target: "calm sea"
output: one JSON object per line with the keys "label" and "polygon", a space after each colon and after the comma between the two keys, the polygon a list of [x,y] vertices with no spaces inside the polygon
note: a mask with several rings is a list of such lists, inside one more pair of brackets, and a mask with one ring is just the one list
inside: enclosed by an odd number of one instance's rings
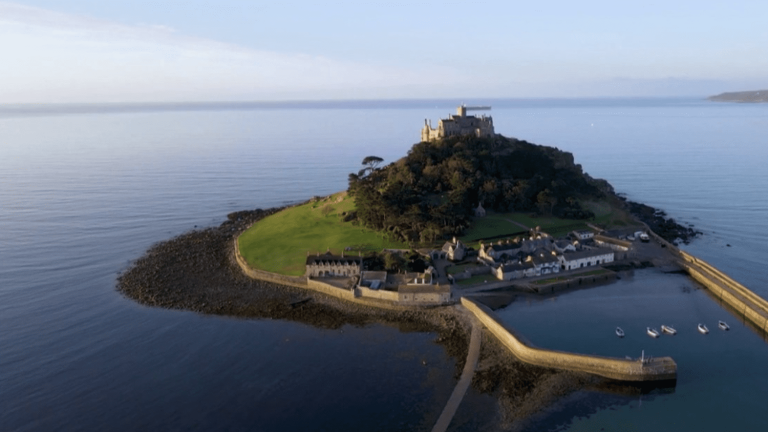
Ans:
{"label": "calm sea", "polygon": [[[0,430],[392,430],[431,429],[455,384],[454,362],[428,333],[407,333],[382,325],[325,330],[285,321],[232,319],[142,307],[115,292],[115,277],[154,243],[194,228],[220,224],[231,211],[285,204],[345,189],[347,173],[356,171],[365,155],[379,155],[389,162],[402,156],[418,138],[424,119],[445,117],[460,101],[375,101],[253,104],[59,106],[0,106]],[[768,105],[715,104],[693,99],[626,99],[560,100],[466,100],[492,106],[496,132],[573,152],[588,174],[606,179],[628,197],[666,210],[668,214],[706,233],[686,248],[768,298],[768,248],[764,247],[768,230]],[[768,345],[683,276],[639,273],[614,285],[562,295],[555,300],[517,302],[499,314],[540,346],[612,355],[672,355],[678,362],[680,376],[675,392],[639,397],[580,391],[541,414],[531,428],[569,430],[682,430],[758,430],[768,419],[762,404],[768,394]],[[470,391],[453,424],[453,430],[495,430],[499,425],[495,399]],[[692,330],[697,322],[725,319],[733,331],[701,337]],[[641,334],[646,325],[676,324],[680,335],[653,340]],[[611,337],[615,325],[622,325],[629,334],[623,342]]]}

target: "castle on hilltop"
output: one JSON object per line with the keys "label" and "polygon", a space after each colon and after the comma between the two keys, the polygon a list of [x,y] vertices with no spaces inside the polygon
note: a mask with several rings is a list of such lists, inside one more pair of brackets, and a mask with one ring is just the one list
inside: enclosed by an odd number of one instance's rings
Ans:
{"label": "castle on hilltop", "polygon": [[445,119],[440,119],[437,128],[432,128],[430,120],[425,119],[425,124],[421,132],[421,141],[431,141],[453,136],[472,135],[479,137],[485,137],[489,138],[495,135],[493,124],[492,117],[483,115],[481,117],[469,116],[465,113],[469,110],[490,110],[490,107],[468,107],[463,104],[458,107],[456,115],[452,115]]}

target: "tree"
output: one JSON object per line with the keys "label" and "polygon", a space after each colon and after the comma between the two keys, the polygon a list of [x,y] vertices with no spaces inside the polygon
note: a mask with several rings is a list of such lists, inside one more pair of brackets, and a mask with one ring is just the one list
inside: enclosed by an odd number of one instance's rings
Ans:
{"label": "tree", "polygon": [[358,177],[364,177],[366,173],[370,174],[377,169],[380,163],[383,162],[383,159],[377,156],[368,156],[363,159],[362,164],[367,167],[359,171]]}

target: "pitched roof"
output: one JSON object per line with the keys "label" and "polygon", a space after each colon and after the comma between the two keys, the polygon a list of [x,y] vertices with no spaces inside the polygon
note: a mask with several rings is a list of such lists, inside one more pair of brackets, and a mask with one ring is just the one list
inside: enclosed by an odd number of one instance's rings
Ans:
{"label": "pitched roof", "polygon": [[592,257],[609,254],[614,254],[613,250],[606,248],[597,248],[593,249],[587,249],[573,252],[569,251],[564,252],[563,256],[566,261]]}
{"label": "pitched roof", "polygon": [[306,260],[306,265],[314,265],[312,264],[321,265],[360,265],[363,259],[359,257],[336,256],[328,252],[317,256],[308,256]]}

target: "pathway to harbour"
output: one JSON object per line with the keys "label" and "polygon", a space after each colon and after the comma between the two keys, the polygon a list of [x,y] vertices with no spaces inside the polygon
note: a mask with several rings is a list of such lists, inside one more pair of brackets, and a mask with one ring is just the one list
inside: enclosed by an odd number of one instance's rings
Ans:
{"label": "pathway to harbour", "polygon": [[472,380],[479,357],[481,344],[483,326],[476,318],[472,317],[472,326],[470,342],[466,362],[461,376],[450,398],[432,430],[432,432],[442,432],[446,431]]}

